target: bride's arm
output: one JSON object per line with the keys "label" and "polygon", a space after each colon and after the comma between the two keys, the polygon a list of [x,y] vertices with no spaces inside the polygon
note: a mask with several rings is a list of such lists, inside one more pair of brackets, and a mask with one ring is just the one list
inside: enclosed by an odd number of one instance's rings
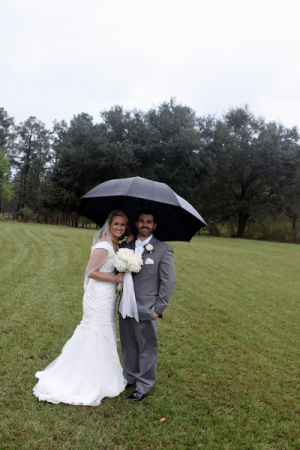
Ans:
{"label": "bride's arm", "polygon": [[86,274],[89,278],[94,279],[99,281],[110,282],[122,282],[124,277],[124,273],[119,273],[115,275],[106,274],[99,271],[100,268],[105,261],[108,255],[108,250],[102,249],[94,249],[92,253],[86,269]]}
{"label": "bride's arm", "polygon": [[124,276],[126,274],[122,273],[119,273],[115,275],[106,274],[101,272],[102,271],[94,271],[90,276],[89,274],[89,278],[94,279],[98,281],[111,282],[123,282]]}

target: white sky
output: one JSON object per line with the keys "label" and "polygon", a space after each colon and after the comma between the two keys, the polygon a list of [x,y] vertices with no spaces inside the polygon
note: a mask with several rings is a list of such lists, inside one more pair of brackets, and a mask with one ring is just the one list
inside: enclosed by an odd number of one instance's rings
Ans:
{"label": "white sky", "polygon": [[173,97],[181,104],[189,106],[200,116],[210,114],[220,115],[231,107],[242,106],[247,103],[253,113],[266,119],[280,121],[286,126],[300,125],[300,0],[68,0],[0,0],[0,104],[18,123],[34,115],[50,129],[54,119],[68,121],[76,114],[84,112],[93,116],[96,122],[100,121],[99,112],[118,104],[127,109],[137,108],[145,111]]}

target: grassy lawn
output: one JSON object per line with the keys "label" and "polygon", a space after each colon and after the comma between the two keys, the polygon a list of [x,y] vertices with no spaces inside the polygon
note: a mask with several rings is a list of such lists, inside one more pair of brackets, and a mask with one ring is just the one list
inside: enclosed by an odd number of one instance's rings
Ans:
{"label": "grassy lawn", "polygon": [[41,370],[59,354],[66,340],[70,338],[82,315],[83,276],[94,231],[55,226],[0,222],[0,330],[1,342],[0,365],[0,449],[200,449],[300,449],[300,245],[205,237],[194,238],[191,243],[174,243],[176,262],[177,284],[171,303],[159,325],[159,353],[157,381],[149,397],[142,402],[131,404],[124,393],[113,399],[104,399],[98,408],[63,405],[54,405],[38,401],[32,394],[36,371]]}

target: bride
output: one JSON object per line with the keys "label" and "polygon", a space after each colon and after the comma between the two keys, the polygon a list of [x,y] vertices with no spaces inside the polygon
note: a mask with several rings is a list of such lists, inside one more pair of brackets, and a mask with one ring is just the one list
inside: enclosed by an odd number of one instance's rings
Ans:
{"label": "bride", "polygon": [[60,402],[75,405],[81,405],[98,406],[104,397],[116,397],[125,389],[126,383],[117,351],[115,323],[116,303],[116,283],[123,281],[124,273],[114,274],[114,257],[118,249],[118,240],[122,238],[128,230],[128,219],[122,211],[112,211],[108,217],[103,227],[95,235],[90,259],[87,266],[84,286],[85,290],[83,301],[83,317],[70,340],[65,344],[60,355],[43,371],[37,372],[35,376],[40,380],[33,389],[34,395],[41,401],[47,401],[56,404]]}

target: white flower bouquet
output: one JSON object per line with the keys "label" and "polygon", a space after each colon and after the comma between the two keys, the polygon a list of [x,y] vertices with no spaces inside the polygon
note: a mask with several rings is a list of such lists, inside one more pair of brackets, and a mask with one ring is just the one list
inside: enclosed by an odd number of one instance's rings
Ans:
{"label": "white flower bouquet", "polygon": [[117,292],[119,297],[121,297],[119,307],[119,311],[123,318],[127,317],[133,317],[139,322],[138,312],[136,302],[132,277],[131,273],[137,273],[140,271],[143,264],[143,260],[141,254],[135,254],[133,250],[124,248],[119,250],[116,255],[114,261],[114,265],[115,269],[119,272],[126,272],[123,283],[118,283]]}
{"label": "white flower bouquet", "polygon": [[142,256],[139,254],[135,254],[133,250],[125,248],[121,248],[123,249],[119,249],[119,250],[115,256],[114,262],[114,266],[118,272],[132,272],[137,273],[140,271],[143,264]]}

